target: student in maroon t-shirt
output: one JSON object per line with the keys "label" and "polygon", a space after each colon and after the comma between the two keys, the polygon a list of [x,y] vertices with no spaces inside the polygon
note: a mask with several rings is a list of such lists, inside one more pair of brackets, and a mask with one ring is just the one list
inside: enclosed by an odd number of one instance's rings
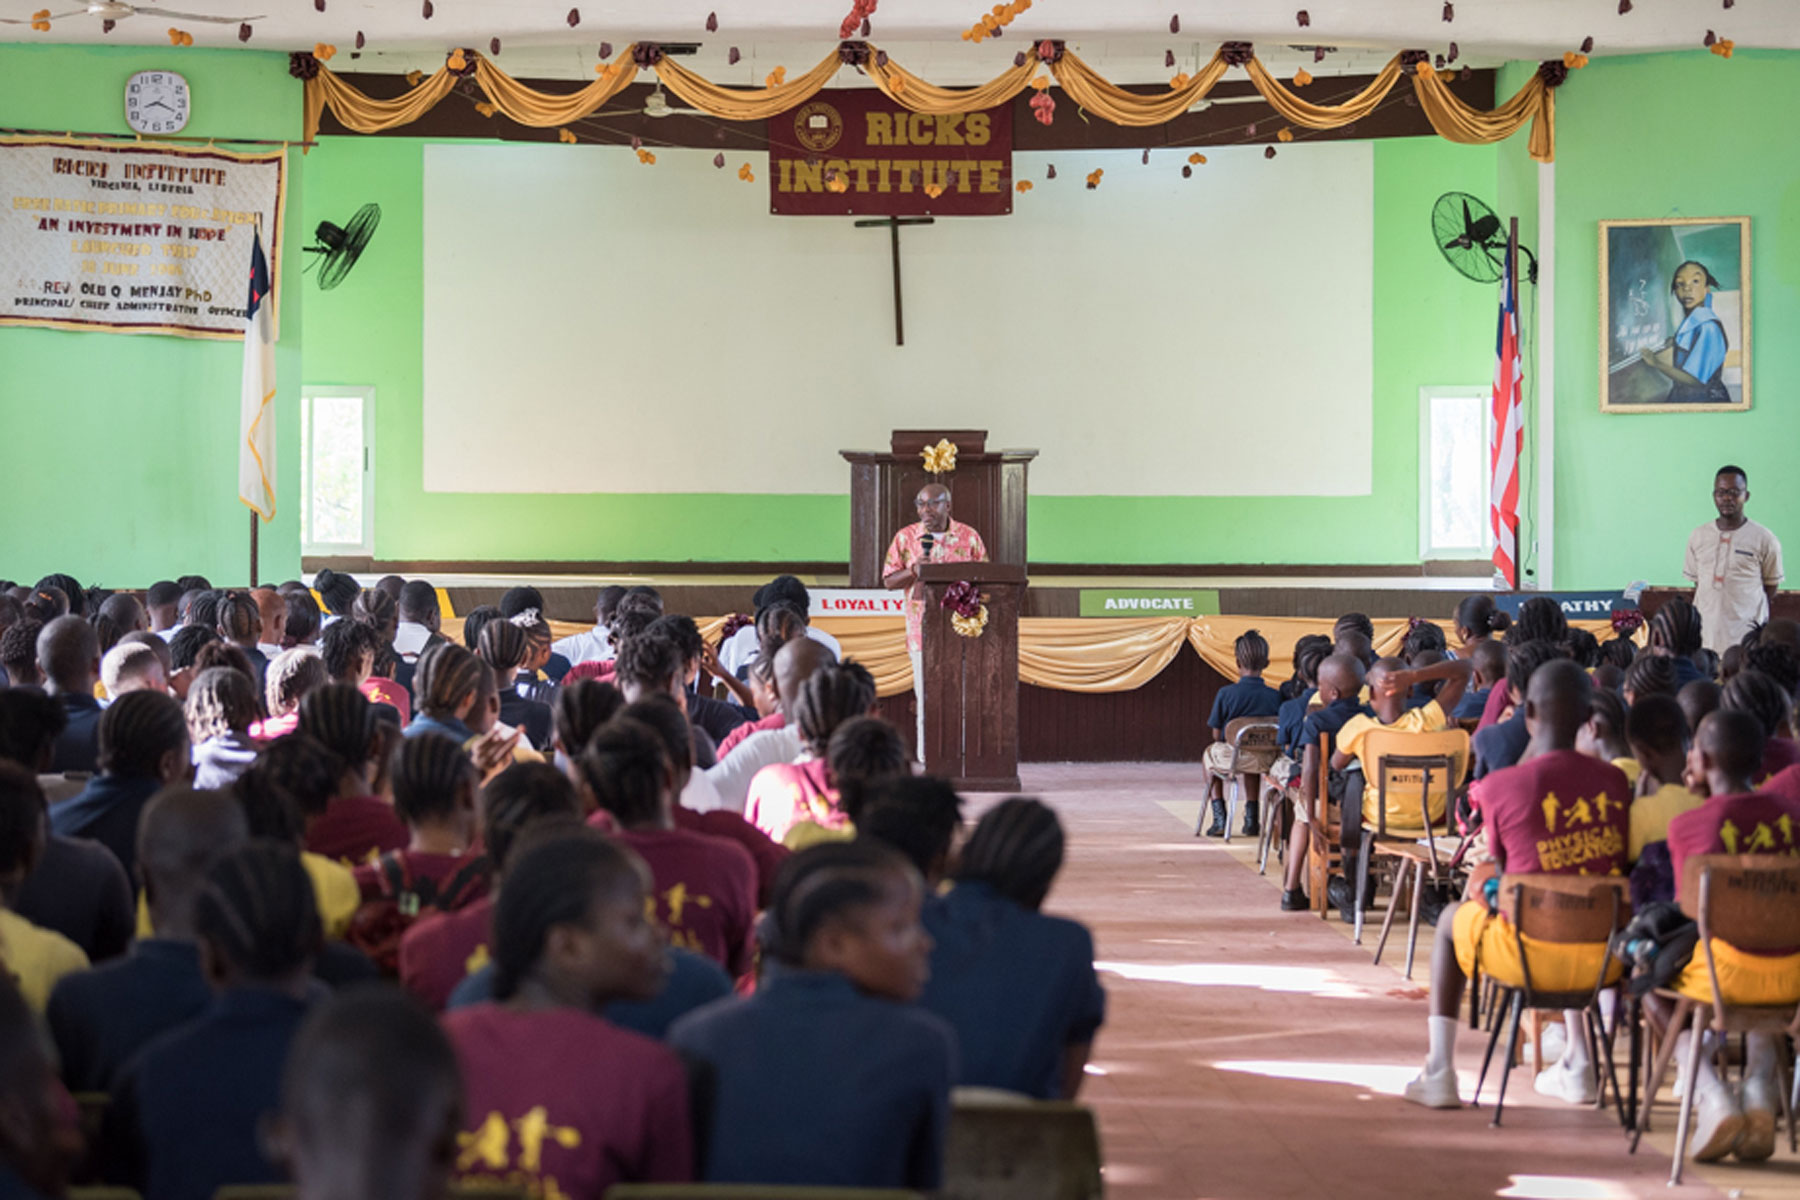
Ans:
{"label": "student in maroon t-shirt", "polygon": [[491,893],[453,912],[436,913],[423,918],[404,933],[399,944],[398,963],[401,985],[435,1010],[443,1010],[451,992],[464,977],[488,962],[492,911],[511,847],[520,833],[536,820],[561,816],[578,821],[581,808],[572,784],[562,773],[546,763],[514,763],[482,788],[483,843],[492,868]]}
{"label": "student in maroon t-shirt", "polygon": [[[486,859],[470,847],[475,834],[476,768],[455,740],[429,731],[403,741],[394,753],[390,769],[396,810],[410,831],[409,845],[356,868],[354,873],[365,903],[389,896],[392,868],[396,864],[411,890],[428,883],[441,900],[432,906],[447,910],[479,898],[488,891]],[[479,878],[469,884],[471,869]]]}
{"label": "student in maroon t-shirt", "polygon": [[631,705],[595,734],[578,760],[578,787],[593,796],[598,808],[610,814],[622,828],[617,839],[644,858],[653,876],[656,914],[669,932],[671,943],[714,959],[735,978],[747,973],[753,961],[752,931],[756,912],[756,870],[747,850],[729,841],[677,828],[672,817],[674,769],[662,738],[655,730],[633,717]]}
{"label": "student in maroon t-shirt", "polygon": [[650,1038],[618,1028],[596,1014],[607,1003],[656,997],[667,969],[662,939],[647,914],[648,872],[630,851],[592,831],[544,821],[516,845],[513,876],[493,910],[496,1002],[452,1011],[443,1019],[464,1075],[467,1105],[454,1168],[464,1182],[519,1187],[533,1195],[596,1200],[620,1182],[686,1182],[693,1178],[693,1149],[685,1071],[673,1051]]}
{"label": "student in maroon t-shirt", "polygon": [[[1577,733],[1590,717],[1592,684],[1585,671],[1569,659],[1556,659],[1532,672],[1525,704],[1530,740],[1519,764],[1491,772],[1480,784],[1480,804],[1487,840],[1498,873],[1546,873],[1607,876],[1624,872],[1628,848],[1630,787],[1621,769],[1584,755],[1575,749]],[[1488,901],[1479,897],[1446,909],[1438,923],[1432,962],[1428,1057],[1424,1072],[1406,1087],[1405,1098],[1430,1108],[1460,1107],[1453,1056],[1458,1010],[1466,980],[1458,939],[1511,938],[1500,917],[1489,917]],[[1573,1100],[1591,1099],[1585,1038],[1569,1038],[1563,1060],[1546,1070],[1537,1081],[1539,1091]],[[1568,1027],[1581,1029],[1581,1014],[1576,1012]]]}
{"label": "student in maroon t-shirt", "polygon": [[389,803],[370,793],[369,766],[376,745],[377,724],[372,705],[359,689],[348,683],[329,683],[309,693],[300,704],[298,729],[330,749],[343,765],[337,793],[322,809],[306,811],[305,848],[312,853],[354,865],[384,853],[404,848],[411,839],[405,825]]}
{"label": "student in maroon t-shirt", "polygon": [[1765,738],[1759,767],[1752,780],[1760,787],[1772,776],[1800,762],[1800,748],[1788,736],[1793,702],[1788,692],[1774,676],[1752,667],[1736,673],[1723,687],[1719,705],[1723,709],[1746,712],[1756,719]]}

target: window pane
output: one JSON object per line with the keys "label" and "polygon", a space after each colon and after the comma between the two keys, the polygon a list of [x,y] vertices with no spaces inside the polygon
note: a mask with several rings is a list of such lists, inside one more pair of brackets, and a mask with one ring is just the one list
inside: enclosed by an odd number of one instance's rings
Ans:
{"label": "window pane", "polygon": [[306,512],[309,522],[308,543],[358,546],[363,542],[364,519],[363,472],[364,446],[363,399],[359,396],[318,396],[314,396],[309,407],[310,491]]}
{"label": "window pane", "polygon": [[1430,402],[1430,548],[1478,549],[1483,546],[1487,504],[1485,445],[1482,401],[1478,398],[1434,396]]}

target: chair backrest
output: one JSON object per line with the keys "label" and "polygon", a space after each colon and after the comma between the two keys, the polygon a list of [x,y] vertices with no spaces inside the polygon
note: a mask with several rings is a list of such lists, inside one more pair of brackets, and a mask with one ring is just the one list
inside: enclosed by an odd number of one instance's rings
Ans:
{"label": "chair backrest", "polygon": [[1622,876],[1586,876],[1539,873],[1506,874],[1501,880],[1501,904],[1520,933],[1541,943],[1594,944],[1606,942],[1628,922],[1631,911],[1628,879]]}
{"label": "chair backrest", "polygon": [[605,1200],[927,1200],[923,1193],[905,1190],[784,1185],[687,1183],[677,1184],[638,1184],[617,1184],[605,1192]]}
{"label": "chair backrest", "polygon": [[1784,856],[1756,855],[1696,855],[1685,859],[1679,895],[1682,909],[1697,919],[1703,935],[1747,951],[1791,950],[1800,946],[1800,859]]}
{"label": "chair backrest", "polygon": [[1460,729],[1429,733],[1376,729],[1364,734],[1358,757],[1365,763],[1364,824],[1382,830],[1401,829],[1409,831],[1429,830],[1446,821],[1451,798],[1461,784],[1470,759],[1470,738]]}
{"label": "chair backrest", "polygon": [[1279,754],[1279,725],[1274,719],[1263,717],[1240,717],[1229,722],[1223,732],[1223,742],[1233,750],[1233,770],[1259,774],[1267,771]]}
{"label": "chair backrest", "polygon": [[958,1097],[954,1103],[945,1153],[943,1188],[936,1194],[939,1200],[1097,1200],[1103,1193],[1099,1136],[1092,1111],[1081,1104],[1061,1102],[991,1103]]}

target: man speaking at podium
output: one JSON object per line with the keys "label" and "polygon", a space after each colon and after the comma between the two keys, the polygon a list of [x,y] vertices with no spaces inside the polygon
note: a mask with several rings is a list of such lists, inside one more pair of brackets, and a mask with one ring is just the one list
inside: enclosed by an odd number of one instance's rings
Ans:
{"label": "man speaking at podium", "polygon": [[929,563],[988,562],[988,553],[976,529],[951,519],[951,494],[942,484],[930,483],[921,489],[914,504],[921,520],[898,531],[889,546],[883,568],[883,583],[888,589],[907,587],[906,614],[906,641],[912,664],[917,717],[915,756],[924,761],[924,687],[922,658],[921,625],[925,592],[916,572],[919,565]]}

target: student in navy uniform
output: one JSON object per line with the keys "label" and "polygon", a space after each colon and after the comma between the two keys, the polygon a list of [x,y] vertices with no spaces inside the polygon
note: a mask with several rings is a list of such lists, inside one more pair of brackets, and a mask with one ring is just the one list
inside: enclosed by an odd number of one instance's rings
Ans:
{"label": "student in navy uniform", "polygon": [[952,845],[962,825],[962,799],[947,782],[937,777],[903,775],[870,785],[858,799],[855,836],[876,839],[902,854],[920,872],[929,892],[935,892],[948,873]]}
{"label": "student in navy uniform", "polygon": [[[544,600],[539,590],[527,584],[508,589],[502,596],[498,605],[501,616],[510,622],[524,614],[535,614],[541,618],[545,608]],[[553,648],[542,669],[551,682],[559,683],[572,667],[573,662]]]}
{"label": "student in navy uniform", "polygon": [[100,651],[96,633],[86,621],[73,615],[57,617],[46,624],[37,637],[37,660],[44,677],[44,689],[63,706],[69,722],[58,737],[50,767],[52,773],[96,771],[98,755],[98,725],[103,711],[93,692],[99,677]]}
{"label": "student in navy uniform", "polygon": [[190,778],[191,770],[188,729],[181,705],[167,695],[148,691],[130,692],[105,709],[99,725],[99,773],[81,794],[50,809],[50,822],[54,833],[97,841],[113,853],[129,878],[135,878],[136,838],[140,814],[152,795],[163,786]]}
{"label": "student in navy uniform", "polygon": [[1506,720],[1479,730],[1473,738],[1474,778],[1479,780],[1495,770],[1516,765],[1531,737],[1525,721],[1525,701],[1531,676],[1545,663],[1564,657],[1562,647],[1557,643],[1533,641],[1507,647],[1507,664],[1504,684],[1509,691],[1514,707],[1513,715]]}
{"label": "student in navy uniform", "polygon": [[[1212,821],[1205,833],[1209,837],[1224,836],[1227,814],[1223,793],[1224,779],[1232,764],[1232,748],[1224,742],[1225,730],[1233,720],[1249,717],[1273,718],[1278,715],[1282,701],[1280,693],[1263,682],[1262,673],[1269,664],[1269,644],[1256,629],[1249,629],[1235,640],[1235,659],[1239,674],[1239,681],[1220,689],[1215,698],[1208,721],[1213,740],[1203,755],[1207,792],[1211,805]],[[1260,832],[1257,801],[1254,797],[1245,800],[1244,835],[1254,837]]]}
{"label": "student in navy uniform", "polygon": [[958,1085],[1001,1088],[1045,1100],[1076,1098],[1096,1032],[1104,1020],[1105,994],[1095,974],[1093,937],[1081,923],[1039,912],[1064,858],[1064,833],[1055,812],[1036,799],[1012,798],[987,811],[964,846],[952,890],[927,901],[922,920],[934,943],[930,976],[919,1005],[940,1015],[956,1030],[960,1047]]}
{"label": "student in navy uniform", "polygon": [[1300,799],[1294,806],[1295,821],[1290,836],[1280,907],[1284,911],[1307,911],[1311,901],[1301,888],[1311,841],[1309,826],[1311,803],[1329,783],[1329,761],[1319,759],[1320,737],[1330,737],[1333,750],[1337,733],[1352,717],[1370,712],[1360,699],[1366,677],[1362,662],[1355,654],[1336,653],[1322,661],[1318,674],[1320,706],[1310,711],[1300,730]]}
{"label": "student in navy uniform", "polygon": [[139,833],[139,859],[154,936],[139,939],[127,957],[62,980],[52,993],[46,1016],[61,1059],[64,1081],[72,1092],[110,1092],[115,1074],[135,1052],[156,1036],[198,1016],[212,998],[202,970],[194,925],[195,902],[208,870],[220,857],[248,841],[248,827],[241,807],[228,792],[172,788],[161,791],[144,812]]}
{"label": "student in navy uniform", "polygon": [[265,1115],[277,1109],[281,1072],[310,1001],[319,991],[310,974],[323,939],[312,887],[294,846],[257,840],[227,853],[208,871],[194,903],[194,926],[207,979],[218,994],[200,1017],[149,1042],[119,1073],[103,1132],[107,1180],[138,1188],[145,1200],[208,1200],[225,1184],[281,1183],[285,1172],[265,1154],[260,1131]]}
{"label": "student in navy uniform", "polygon": [[1451,714],[1453,720],[1460,721],[1480,718],[1485,710],[1492,688],[1505,682],[1507,655],[1504,645],[1491,639],[1482,639],[1464,654],[1473,662],[1474,674],[1470,686]]}
{"label": "student in navy uniform", "polygon": [[499,719],[508,726],[524,730],[527,742],[535,749],[543,751],[550,749],[553,736],[553,718],[549,704],[522,696],[516,685],[517,675],[530,656],[530,638],[524,629],[508,620],[496,619],[488,622],[477,637],[477,652],[494,672],[499,708]]}
{"label": "student in navy uniform", "polygon": [[11,977],[0,971],[0,1108],[7,1116],[0,1124],[0,1196],[10,1200],[42,1200],[66,1195],[68,1176],[81,1140],[67,1114],[67,1099],[58,1082],[35,1016]]}
{"label": "student in navy uniform", "polygon": [[954,1034],[940,1018],[911,1006],[926,980],[931,942],[918,920],[924,890],[917,872],[890,849],[866,840],[818,844],[791,857],[781,871],[767,924],[772,958],[756,995],[713,1004],[680,1020],[669,1032],[672,1046],[711,1068],[714,1084],[710,1131],[702,1156],[707,1181],[930,1189],[939,1186],[955,1059]]}

